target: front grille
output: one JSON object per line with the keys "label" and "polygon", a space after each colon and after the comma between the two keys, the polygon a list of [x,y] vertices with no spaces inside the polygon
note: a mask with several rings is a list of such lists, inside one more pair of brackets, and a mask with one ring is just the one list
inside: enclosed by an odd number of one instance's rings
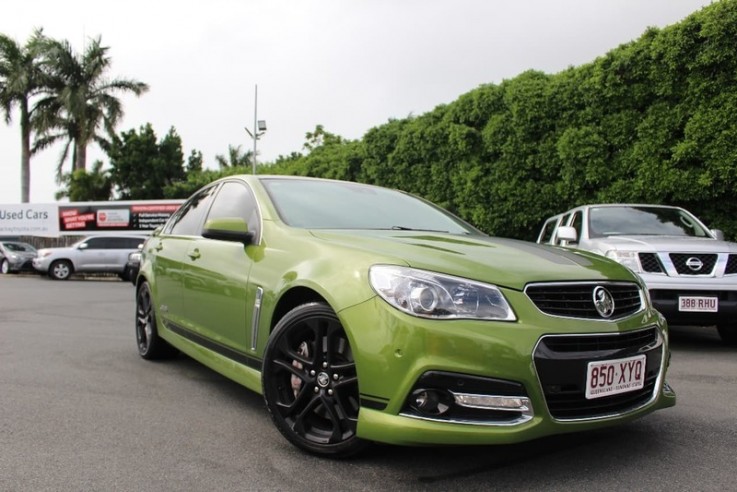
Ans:
{"label": "front grille", "polygon": [[[634,332],[606,335],[544,336],[535,351],[534,362],[550,414],[557,419],[564,420],[587,419],[625,413],[636,409],[648,403],[653,397],[662,362],[662,339],[655,328]],[[585,394],[587,367],[589,362],[624,358],[645,353],[646,357],[645,382],[643,389],[615,395],[592,399],[586,399]]]}
{"label": "front grille", "polygon": [[[618,319],[638,312],[642,307],[639,287],[635,284],[629,283],[603,283],[588,282],[580,283],[530,284],[524,289],[527,295],[540,311],[553,316],[590,319]],[[594,303],[594,289],[600,286],[609,291],[614,301],[614,312],[609,318],[605,318],[598,312]]]}
{"label": "front grille", "polygon": [[[675,267],[678,274],[683,275],[708,275],[712,273],[717,261],[717,254],[699,254],[677,253],[671,253],[670,257]],[[693,264],[689,266],[689,263],[701,264],[697,269]]]}
{"label": "front grille", "polygon": [[635,409],[647,403],[652,397],[657,377],[657,371],[648,371],[644,387],[636,391],[590,400],[585,399],[585,392],[577,388],[552,394],[546,393],[546,399],[551,416],[557,419],[564,420],[591,418],[621,413]]}
{"label": "front grille", "polygon": [[552,351],[562,353],[600,351],[625,350],[638,349],[642,347],[649,346],[658,340],[656,328],[613,335],[609,334],[578,336],[566,336],[546,337],[544,341],[545,346]]}
{"label": "front grille", "polygon": [[737,274],[737,255],[733,254],[730,254],[728,258],[727,265],[726,264],[725,274]]}
{"label": "front grille", "polygon": [[663,273],[664,270],[656,253],[639,253],[639,258],[642,268],[644,272],[655,273]]}

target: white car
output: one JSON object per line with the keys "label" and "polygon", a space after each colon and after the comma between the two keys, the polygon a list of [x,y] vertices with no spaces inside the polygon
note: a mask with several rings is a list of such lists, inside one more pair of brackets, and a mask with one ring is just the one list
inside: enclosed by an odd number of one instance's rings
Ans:
{"label": "white car", "polygon": [[654,306],[674,325],[716,326],[723,342],[737,346],[737,244],[723,240],[723,233],[718,230],[711,230],[692,214],[682,208],[656,205],[632,204],[583,205],[547,219],[537,239],[538,243],[577,248],[597,253],[622,263],[641,276],[647,286]]}
{"label": "white car", "polygon": [[48,274],[53,280],[66,280],[74,273],[115,273],[126,281],[130,274],[125,270],[129,253],[137,251],[147,237],[127,235],[115,236],[107,235],[105,236],[95,236],[86,238],[68,247],[39,249],[37,257],[33,261],[33,267],[40,272]]}

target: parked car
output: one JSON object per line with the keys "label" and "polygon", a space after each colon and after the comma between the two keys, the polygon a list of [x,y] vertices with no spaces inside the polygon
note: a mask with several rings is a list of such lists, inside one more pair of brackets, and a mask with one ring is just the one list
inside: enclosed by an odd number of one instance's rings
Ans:
{"label": "parked car", "polygon": [[37,253],[36,249],[31,245],[24,242],[12,241],[0,241],[0,273],[4,274],[15,273],[21,271],[33,271],[32,262]]}
{"label": "parked car", "polygon": [[262,395],[276,427],[295,446],[318,455],[345,456],[358,452],[370,441],[399,444],[482,444],[518,442],[558,433],[590,430],[625,422],[675,404],[675,394],[665,381],[669,357],[667,326],[663,317],[651,307],[643,282],[627,268],[594,254],[578,254],[514,240],[492,238],[431,203],[399,191],[354,183],[298,177],[252,175],[223,178],[195,193],[145,244],[136,291],[136,336],[139,353],[145,360],[172,356],[178,350]]}
{"label": "parked car", "polygon": [[690,212],[678,207],[637,204],[584,205],[547,219],[538,237],[537,243],[567,246],[593,252],[614,259],[634,271],[645,281],[654,307],[664,314],[671,325],[716,326],[723,341],[728,344],[737,345],[737,244],[724,241],[722,231],[710,229]]}
{"label": "parked car", "polygon": [[48,274],[54,280],[65,280],[75,273],[113,273],[119,275],[123,280],[128,280],[129,272],[125,269],[129,253],[137,251],[146,239],[146,236],[123,235],[118,236],[107,235],[87,237],[69,247],[39,249],[37,258],[33,258],[33,267],[40,272]]}
{"label": "parked car", "polygon": [[139,271],[142,254],[140,250],[139,250],[129,253],[128,258],[125,269],[127,279],[130,280],[133,285],[137,285],[137,279]]}

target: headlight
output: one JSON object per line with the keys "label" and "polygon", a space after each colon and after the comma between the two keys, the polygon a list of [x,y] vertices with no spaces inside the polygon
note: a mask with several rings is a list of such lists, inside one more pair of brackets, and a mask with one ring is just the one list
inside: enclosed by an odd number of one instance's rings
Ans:
{"label": "headlight", "polygon": [[40,258],[44,258],[48,256],[52,253],[50,250],[39,250],[38,253],[38,257]]}
{"label": "headlight", "polygon": [[435,319],[475,319],[513,321],[517,319],[500,290],[495,286],[452,276],[404,267],[387,265],[375,265],[370,268],[369,279],[372,287],[380,297],[401,311],[419,317]]}
{"label": "headlight", "polygon": [[639,261],[637,252],[631,251],[626,251],[610,250],[606,252],[606,257],[610,258],[627,267],[634,272],[641,273],[641,269]]}
{"label": "headlight", "polygon": [[18,255],[14,254],[9,254],[8,257],[11,261],[15,261],[19,259]]}

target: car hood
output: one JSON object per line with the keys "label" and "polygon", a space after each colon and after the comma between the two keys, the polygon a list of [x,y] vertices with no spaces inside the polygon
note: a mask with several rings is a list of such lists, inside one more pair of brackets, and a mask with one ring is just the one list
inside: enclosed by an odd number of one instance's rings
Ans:
{"label": "car hood", "polygon": [[405,262],[412,267],[478,280],[521,290],[527,284],[533,282],[587,280],[634,280],[634,275],[629,270],[614,262],[588,252],[546,246],[515,240],[482,236],[461,236],[439,233],[404,231],[313,231],[313,235],[333,245],[366,251]]}
{"label": "car hood", "polygon": [[[13,251],[9,251],[5,254],[10,255],[16,255],[19,257],[26,259],[30,259],[36,257],[36,252],[26,252],[28,251],[21,252]],[[2,253],[0,253],[0,256],[2,256]]]}
{"label": "car hood", "polygon": [[670,252],[709,253],[730,252],[737,253],[737,244],[729,242],[707,238],[702,238],[675,236],[654,236],[612,236],[595,240],[598,249],[604,252],[612,250],[655,252]]}

